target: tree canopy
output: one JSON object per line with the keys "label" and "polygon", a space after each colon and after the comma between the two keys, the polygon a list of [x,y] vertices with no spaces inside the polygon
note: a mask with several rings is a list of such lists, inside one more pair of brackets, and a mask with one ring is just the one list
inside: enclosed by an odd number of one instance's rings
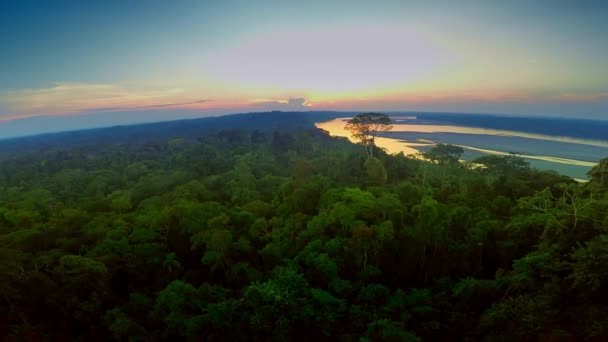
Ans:
{"label": "tree canopy", "polygon": [[392,129],[391,120],[387,115],[379,113],[366,113],[360,114],[348,121],[345,127],[346,130],[350,131],[352,137],[365,147],[368,158],[372,158],[375,145],[375,139],[379,133],[388,132]]}
{"label": "tree canopy", "polygon": [[423,153],[423,156],[428,159],[436,162],[440,164],[453,164],[458,163],[460,158],[464,151],[462,147],[446,144],[439,143],[433,147],[430,151]]}
{"label": "tree canopy", "polygon": [[555,173],[535,170],[517,155],[478,158],[487,168],[469,168],[459,161],[461,149],[445,145],[433,151],[434,162],[374,151],[373,159],[348,141],[331,137],[311,127],[307,129],[267,131],[245,130],[210,130],[196,138],[180,137],[180,132],[149,136],[147,141],[107,141],[107,133],[99,134],[95,144],[52,145],[51,149],[36,149],[0,156],[0,340],[235,341],[438,341],[447,339],[470,341],[603,340],[608,338],[608,259],[608,192],[605,160],[592,170],[590,183],[580,183]]}

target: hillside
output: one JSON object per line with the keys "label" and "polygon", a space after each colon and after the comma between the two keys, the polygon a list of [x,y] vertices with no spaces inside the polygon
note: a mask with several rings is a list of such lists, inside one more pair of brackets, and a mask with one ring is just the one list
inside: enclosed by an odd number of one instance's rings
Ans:
{"label": "hillside", "polygon": [[210,117],[118,126],[44,134],[0,140],[0,154],[7,154],[35,150],[53,149],[67,147],[117,143],[139,143],[149,141],[168,139],[178,137],[190,140],[195,140],[204,135],[216,133],[221,130],[257,130],[265,132],[271,132],[275,130],[290,131],[309,128],[316,122],[329,120],[349,113],[342,112],[287,112],[275,111],[272,112],[246,113],[214,117]]}

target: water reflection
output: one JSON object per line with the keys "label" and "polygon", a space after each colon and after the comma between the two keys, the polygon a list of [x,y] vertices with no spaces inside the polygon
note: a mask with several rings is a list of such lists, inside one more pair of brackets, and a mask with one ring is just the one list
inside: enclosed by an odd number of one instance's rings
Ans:
{"label": "water reflection", "polygon": [[[416,119],[407,117],[404,121],[401,117],[393,127],[393,132],[427,133],[446,133],[469,134],[491,136],[514,137],[558,142],[572,144],[579,144],[598,147],[608,147],[608,142],[604,141],[589,140],[567,137],[558,137],[531,133],[500,130],[458,126],[442,125],[404,124],[398,122],[414,121]],[[388,153],[394,154],[402,152],[406,155],[414,155],[420,152],[420,147],[434,146],[435,142],[427,139],[416,139],[416,141],[408,141],[400,139],[383,137],[378,137],[376,140],[376,146],[386,149]],[[348,131],[344,129],[345,123],[351,118],[338,118],[325,122],[317,123],[315,126],[326,131],[332,136],[345,137],[353,141]],[[522,158],[539,160],[556,163],[589,167],[595,166],[597,163],[590,161],[585,161],[555,156],[525,154],[521,154]],[[491,149],[459,144],[453,144],[467,149],[485,154],[504,155],[508,155],[508,152]]]}

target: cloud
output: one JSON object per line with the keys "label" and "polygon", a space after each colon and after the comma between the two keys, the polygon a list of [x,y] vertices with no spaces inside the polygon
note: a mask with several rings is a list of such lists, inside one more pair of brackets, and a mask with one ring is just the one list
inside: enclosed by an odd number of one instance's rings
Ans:
{"label": "cloud", "polygon": [[290,106],[299,107],[307,107],[306,100],[305,98],[301,97],[299,98],[290,98],[287,100],[287,104]]}
{"label": "cloud", "polygon": [[278,100],[258,99],[253,102],[253,106],[262,110],[280,110],[293,111],[310,110],[311,105],[306,98],[302,97],[292,97],[285,100]]}
{"label": "cloud", "polygon": [[560,101],[569,102],[589,102],[604,101],[608,101],[608,93],[595,93],[585,94],[567,93],[563,93],[553,97],[553,99]]}
{"label": "cloud", "polygon": [[211,101],[212,100],[208,100],[204,99],[206,100],[201,100],[189,102],[175,103],[168,103],[151,105],[136,107],[136,109],[146,109],[157,108],[174,107],[190,105],[206,103]]}
{"label": "cloud", "polygon": [[111,84],[69,83],[62,83],[47,88],[12,91],[0,95],[0,109],[6,108],[0,112],[0,120],[8,120],[36,116],[63,115],[84,112],[98,112],[126,110],[150,109],[196,107],[210,101],[206,99],[196,99],[196,93],[192,91],[188,93],[181,89],[158,87]]}
{"label": "cloud", "polygon": [[131,110],[154,109],[164,108],[171,107],[178,107],[192,105],[201,104],[206,103],[212,100],[199,100],[197,101],[186,102],[176,103],[163,103],[150,105],[130,107],[129,108],[121,107],[108,107],[92,108],[87,111],[90,112],[101,112],[116,111],[128,109]]}

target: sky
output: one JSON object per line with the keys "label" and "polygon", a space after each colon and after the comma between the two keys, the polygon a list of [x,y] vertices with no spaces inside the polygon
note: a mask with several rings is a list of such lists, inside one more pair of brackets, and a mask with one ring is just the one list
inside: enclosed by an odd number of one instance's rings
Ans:
{"label": "sky", "polygon": [[0,5],[0,137],[49,130],[164,120],[252,111],[282,110],[395,111],[429,111],[557,116],[608,119],[608,1],[456,1],[227,1],[111,1],[49,1],[1,0]]}

